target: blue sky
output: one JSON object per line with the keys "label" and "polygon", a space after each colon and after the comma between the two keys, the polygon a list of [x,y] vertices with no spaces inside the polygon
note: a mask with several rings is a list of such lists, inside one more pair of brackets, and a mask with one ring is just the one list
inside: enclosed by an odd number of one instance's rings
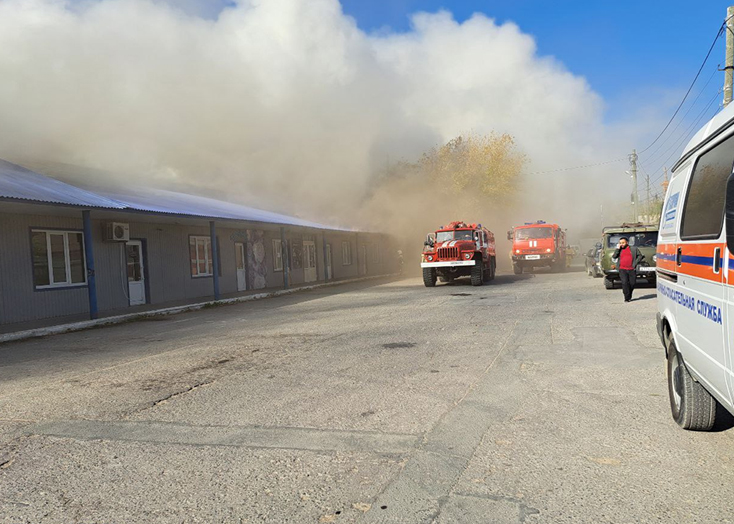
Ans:
{"label": "blue sky", "polygon": [[[650,99],[669,96],[671,105],[680,90],[685,90],[692,79],[726,14],[726,9],[731,0],[677,1],[619,0],[610,1],[580,0],[368,0],[341,0],[345,12],[355,18],[359,27],[369,32],[383,30],[406,31],[410,29],[410,14],[419,11],[434,12],[441,9],[449,10],[459,22],[479,12],[502,23],[512,21],[524,32],[535,37],[540,55],[552,55],[565,64],[572,73],[586,77],[593,89],[605,98],[611,112],[617,106],[632,109],[636,97],[642,105]],[[702,78],[707,80],[717,64],[723,62],[723,39],[721,39]],[[723,82],[723,75],[713,79],[707,89],[713,93]]]}

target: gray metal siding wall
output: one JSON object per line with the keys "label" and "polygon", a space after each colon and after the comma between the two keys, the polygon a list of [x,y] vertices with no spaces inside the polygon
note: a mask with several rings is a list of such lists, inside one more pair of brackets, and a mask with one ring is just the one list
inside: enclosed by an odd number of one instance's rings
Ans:
{"label": "gray metal siding wall", "polygon": [[[94,241],[93,246],[95,262],[95,272],[97,287],[98,306],[100,311],[126,308],[129,304],[125,244],[120,242],[104,242],[104,227],[106,227],[106,221],[93,220],[93,235]],[[95,212],[92,211],[92,218]]]}
{"label": "gray metal siding wall", "polygon": [[0,238],[2,245],[0,252],[0,287],[2,291],[3,314],[0,323],[12,323],[88,312],[88,299],[86,286],[62,289],[34,290],[30,237],[30,228],[82,230],[81,210],[78,218],[0,213]]}
{"label": "gray metal siding wall", "polygon": [[[31,228],[82,230],[81,210],[78,218],[0,213],[0,323],[11,323],[88,313],[87,287],[34,291],[30,236]],[[158,224],[129,220],[131,239],[144,240],[149,301],[153,304],[209,298],[213,295],[213,277],[192,277],[190,273],[189,235],[209,236],[209,227],[201,226]],[[101,312],[128,308],[125,243],[104,242],[104,229],[107,221],[95,220],[92,210],[95,260],[99,307]],[[355,233],[299,231],[288,231],[285,238],[301,243],[307,234],[315,237],[317,249],[317,281],[324,281],[323,239],[332,246],[332,274],[334,281],[358,277],[359,261]],[[221,267],[220,290],[222,294],[237,292],[235,242],[241,240],[246,229],[217,226]],[[360,245],[368,244],[368,275],[376,275],[394,271],[394,247],[388,236],[360,234]],[[283,273],[273,271],[272,240],[280,240],[279,227],[262,225],[259,229],[264,230],[268,288],[279,289],[283,287]],[[341,241],[348,241],[352,246],[352,265],[342,266]],[[291,285],[303,283],[304,271],[300,268],[289,271]],[[373,250],[377,241],[381,244],[382,264],[373,263]]]}
{"label": "gray metal siding wall", "polygon": [[[332,247],[332,260],[334,280],[340,280],[350,278],[354,278],[358,276],[358,260],[357,253],[356,238],[354,234],[346,233],[327,233],[327,243],[330,243]],[[342,242],[350,242],[352,258],[350,265],[343,265],[342,252]]]}

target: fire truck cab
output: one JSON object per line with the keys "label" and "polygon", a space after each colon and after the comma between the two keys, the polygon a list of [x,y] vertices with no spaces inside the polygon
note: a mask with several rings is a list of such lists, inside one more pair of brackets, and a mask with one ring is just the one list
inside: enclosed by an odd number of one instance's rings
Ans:
{"label": "fire truck cab", "polygon": [[556,224],[548,224],[542,220],[515,227],[509,231],[507,238],[513,242],[511,255],[514,273],[521,274],[525,268],[546,267],[559,271],[566,271],[566,251],[567,247],[565,230]]}
{"label": "fire truck cab", "polygon": [[450,282],[459,277],[470,276],[472,285],[477,286],[494,279],[496,268],[495,238],[492,232],[478,224],[467,224],[463,222],[456,221],[438,229],[433,236],[429,235],[424,245],[421,265],[425,287],[434,287],[438,278],[443,282]]}

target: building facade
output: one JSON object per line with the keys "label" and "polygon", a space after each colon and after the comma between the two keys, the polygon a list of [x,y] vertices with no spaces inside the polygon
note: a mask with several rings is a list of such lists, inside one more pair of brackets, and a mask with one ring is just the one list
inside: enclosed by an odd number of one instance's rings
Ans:
{"label": "building facade", "polygon": [[162,192],[144,197],[94,194],[2,161],[0,165],[0,329],[7,331],[46,319],[69,320],[116,314],[158,306],[177,305],[238,296],[245,293],[393,273],[397,269],[396,246],[386,235],[331,228],[294,218],[190,195]]}

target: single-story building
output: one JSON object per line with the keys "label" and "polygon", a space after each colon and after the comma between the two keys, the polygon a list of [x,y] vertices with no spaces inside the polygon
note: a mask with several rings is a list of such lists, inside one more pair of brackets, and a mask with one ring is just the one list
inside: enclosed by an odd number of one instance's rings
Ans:
{"label": "single-story building", "polygon": [[90,191],[0,160],[0,330],[23,329],[30,322],[46,319],[68,320],[133,311],[154,305],[175,305],[236,296],[261,289],[275,289],[319,282],[389,274],[397,270],[396,246],[387,235],[331,227],[297,218],[194,195],[154,189],[108,192]]}

